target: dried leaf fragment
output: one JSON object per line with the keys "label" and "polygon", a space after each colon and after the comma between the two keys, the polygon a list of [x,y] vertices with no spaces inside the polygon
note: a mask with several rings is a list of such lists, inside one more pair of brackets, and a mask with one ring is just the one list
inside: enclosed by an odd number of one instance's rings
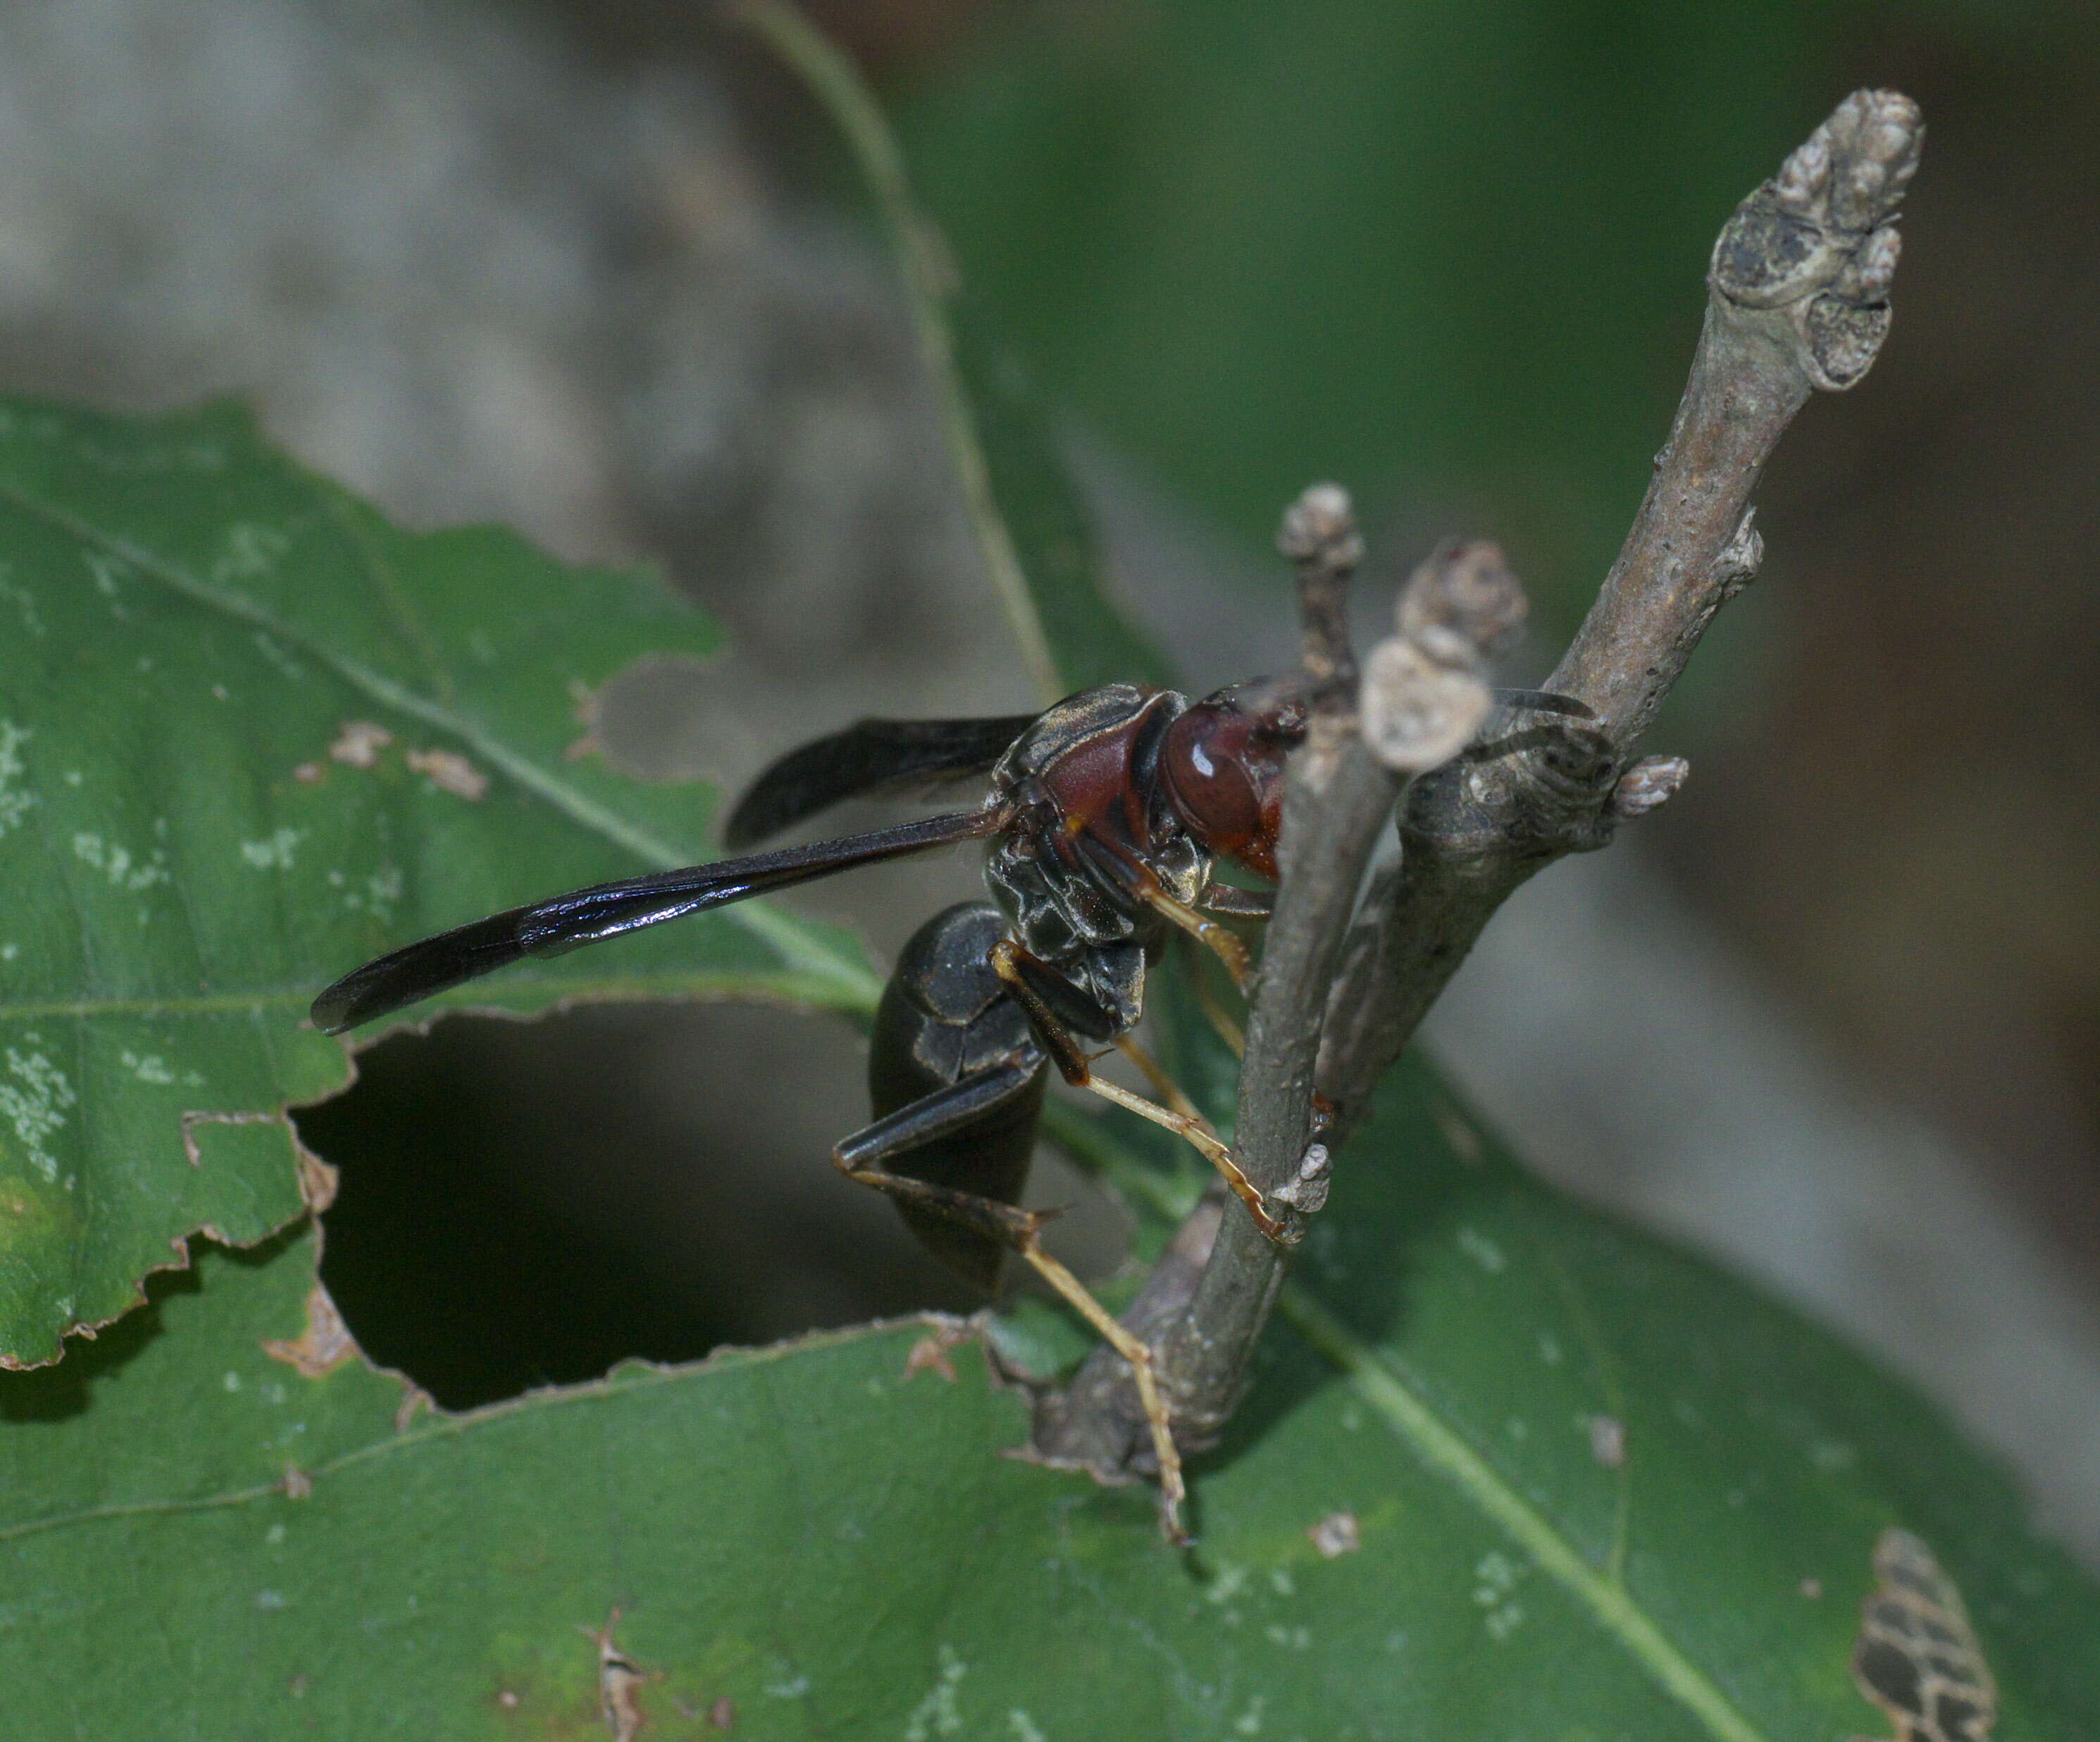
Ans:
{"label": "dried leaf fragment", "polygon": [[488,777],[462,755],[447,750],[409,750],[404,759],[409,769],[425,775],[435,786],[470,801],[481,800],[488,788]]}
{"label": "dried leaf fragment", "polygon": [[922,1370],[932,1370],[947,1383],[956,1383],[957,1374],[948,1352],[971,1337],[973,1329],[966,1321],[950,1319],[936,1321],[908,1352],[902,1377],[907,1381]]}
{"label": "dried leaf fragment", "polygon": [[1921,1539],[1908,1532],[1890,1527],[1877,1540],[1873,1563],[1880,1583],[1866,1601],[1851,1665],[1855,1682],[1864,1696],[1889,1715],[1895,1742],[1986,1742],[1996,1716],[1996,1690],[1958,1591]]}
{"label": "dried leaf fragment", "polygon": [[307,1327],[296,1340],[266,1339],[260,1344],[266,1354],[293,1366],[304,1378],[320,1378],[359,1353],[356,1343],[324,1286],[316,1281],[307,1296]]}
{"label": "dried leaf fragment", "polygon": [[647,1721],[640,1705],[640,1691],[652,1677],[619,1647],[613,1638],[620,1612],[616,1608],[610,1613],[602,1629],[580,1629],[598,1647],[600,1709],[609,1734],[618,1742],[632,1742]]}
{"label": "dried leaf fragment", "polygon": [[376,765],[380,752],[393,743],[392,733],[375,723],[364,721],[345,721],[329,749],[329,757],[345,766],[368,770]]}

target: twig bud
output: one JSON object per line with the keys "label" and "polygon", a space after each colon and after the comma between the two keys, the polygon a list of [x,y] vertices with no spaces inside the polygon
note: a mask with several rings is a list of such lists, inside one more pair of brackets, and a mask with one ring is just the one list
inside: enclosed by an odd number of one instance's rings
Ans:
{"label": "twig bud", "polygon": [[1277,549],[1296,566],[1303,635],[1302,668],[1313,685],[1316,712],[1330,717],[1346,713],[1346,695],[1357,672],[1348,623],[1348,584],[1365,551],[1348,492],[1335,483],[1321,483],[1308,487],[1285,513],[1277,536]]}
{"label": "twig bud", "polygon": [[1802,371],[1817,388],[1834,391],[1853,386],[1869,368],[1889,327],[1888,299],[1900,247],[1893,219],[1918,163],[1924,129],[1917,105],[1898,91],[1862,90],[1850,95],[1782,166],[1779,174],[1744,201],[1716,242],[1709,279],[1716,297],[1739,311],[1775,311]]}
{"label": "twig bud", "polygon": [[1374,646],[1368,660],[1359,704],[1365,739],[1374,756],[1388,768],[1407,774],[1420,774],[1447,761],[1469,742],[1494,704],[1485,678],[1486,655],[1515,635],[1527,615],[1524,594],[1496,545],[1452,543],[1441,548],[1416,570],[1402,593],[1396,610],[1398,633]]}
{"label": "twig bud", "polygon": [[1329,571],[1352,571],[1361,562],[1364,549],[1347,490],[1331,482],[1309,485],[1285,512],[1277,536],[1277,549],[1289,560],[1299,566],[1316,565]]}
{"label": "twig bud", "polygon": [[1607,806],[1614,817],[1628,819],[1644,815],[1668,801],[1681,787],[1689,771],[1689,763],[1683,757],[1660,756],[1641,759],[1624,772],[1615,784]]}

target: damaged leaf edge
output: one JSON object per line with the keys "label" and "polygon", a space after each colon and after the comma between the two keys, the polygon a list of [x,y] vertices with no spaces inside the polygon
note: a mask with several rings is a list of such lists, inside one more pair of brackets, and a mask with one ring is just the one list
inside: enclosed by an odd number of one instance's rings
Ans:
{"label": "damaged leaf edge", "polygon": [[[980,1313],[967,1319],[929,1310],[884,1317],[849,1326],[818,1330],[765,1345],[720,1345],[697,1361],[677,1364],[624,1358],[595,1380],[536,1387],[499,1401],[457,1412],[443,1410],[404,1371],[375,1363],[345,1327],[342,1348],[318,1378],[357,1361],[366,1370],[401,1387],[392,1431],[295,1472],[304,1498],[321,1488],[331,1475],[379,1456],[458,1435],[509,1416],[603,1399],[658,1385],[704,1379],[715,1374],[912,1331],[940,1338],[949,1351],[973,1339],[985,1356],[987,1395],[1011,1394],[1011,1388],[999,1383]],[[307,1211],[276,1231],[275,1238],[305,1220],[311,1227],[311,1280],[302,1299],[305,1321],[292,1339],[258,1338],[263,1352],[302,1371],[288,1352],[312,1334],[315,1298],[328,1299],[319,1271],[324,1234],[318,1219]],[[267,1482],[202,1498],[113,1509],[120,1515],[145,1510],[188,1510],[241,1503],[287,1493],[286,1475]],[[93,1509],[0,1525],[0,1543],[113,1515],[112,1508]],[[1016,1396],[1015,1434],[1026,1431],[1026,1405]],[[214,1240],[210,1242],[228,1253],[253,1249]],[[902,1362],[897,1391],[906,1390]]]}

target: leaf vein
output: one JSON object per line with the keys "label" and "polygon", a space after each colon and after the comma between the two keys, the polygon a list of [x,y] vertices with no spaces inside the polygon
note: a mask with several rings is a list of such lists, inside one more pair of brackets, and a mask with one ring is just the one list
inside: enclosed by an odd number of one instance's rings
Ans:
{"label": "leaf vein", "polygon": [[[629,821],[545,769],[470,717],[412,690],[370,665],[329,648],[250,598],[219,588],[192,574],[179,562],[105,531],[9,482],[0,481],[0,498],[86,545],[126,560],[188,600],[253,626],[299,650],[371,698],[457,738],[533,796],[655,869],[671,869],[693,860],[693,851]],[[811,936],[790,916],[754,901],[724,910],[724,916],[761,939],[787,964],[830,989],[829,1001],[849,1009],[871,1010],[880,993],[880,980],[867,968]]]}

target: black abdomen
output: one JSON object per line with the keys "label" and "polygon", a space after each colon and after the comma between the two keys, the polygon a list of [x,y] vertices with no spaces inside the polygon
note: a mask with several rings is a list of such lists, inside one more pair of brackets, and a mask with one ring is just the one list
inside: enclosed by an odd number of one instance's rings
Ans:
{"label": "black abdomen", "polygon": [[[988,901],[951,906],[926,922],[907,942],[879,1005],[871,1037],[868,1084],[877,1119],[977,1072],[1003,1064],[1020,1062],[1035,1072],[1029,1088],[970,1125],[897,1155],[888,1166],[895,1174],[1017,1205],[1031,1163],[1048,1063],[1021,1008],[990,966],[990,950],[1005,933],[1003,916]],[[1006,1250],[998,1241],[922,1209],[899,1203],[899,1211],[920,1242],[951,1268],[990,1294],[998,1287]]]}

